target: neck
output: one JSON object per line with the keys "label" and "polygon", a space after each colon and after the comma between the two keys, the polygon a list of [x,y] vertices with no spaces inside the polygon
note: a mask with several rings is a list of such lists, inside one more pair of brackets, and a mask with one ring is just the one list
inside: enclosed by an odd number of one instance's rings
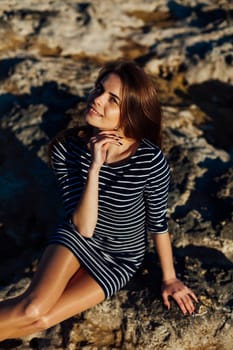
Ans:
{"label": "neck", "polygon": [[124,138],[126,138],[122,129],[115,129],[111,130],[107,129],[101,129],[94,127],[92,127],[92,132],[93,136],[94,136],[100,132],[108,131],[112,131],[112,133]]}
{"label": "neck", "polygon": [[[113,163],[118,162],[127,158],[134,154],[139,144],[140,143],[136,140],[132,138],[126,137],[123,131],[124,130],[119,129],[117,130],[113,130],[113,134],[114,133],[120,137],[121,137],[120,141],[121,145],[118,146],[113,144],[109,144],[108,151],[107,149],[106,163]],[[102,131],[106,131],[107,130],[100,129],[93,127],[93,136],[97,134]]]}
{"label": "neck", "polygon": [[124,137],[121,140],[121,145],[118,146],[113,144],[110,144],[107,151],[106,162],[107,163],[112,163],[121,161],[128,158],[134,154],[139,144],[139,142],[133,139]]}

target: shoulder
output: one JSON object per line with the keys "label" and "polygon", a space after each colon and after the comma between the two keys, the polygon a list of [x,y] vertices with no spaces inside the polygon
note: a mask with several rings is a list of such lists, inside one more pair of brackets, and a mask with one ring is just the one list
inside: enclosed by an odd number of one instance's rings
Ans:
{"label": "shoulder", "polygon": [[150,161],[163,158],[165,160],[166,158],[160,147],[157,146],[150,141],[148,139],[144,138],[141,143],[141,146],[142,154],[144,154],[144,156],[150,159]]}
{"label": "shoulder", "polygon": [[156,173],[163,173],[168,175],[170,170],[169,171],[169,166],[168,161],[166,157],[160,147],[157,146],[147,139],[143,139],[141,144],[141,148],[143,156],[144,161],[148,164],[151,170],[151,173],[155,174]]}
{"label": "shoulder", "polygon": [[89,135],[90,131],[87,127],[83,126],[85,127],[80,127],[70,128],[63,131],[58,134],[50,143],[48,149],[48,155],[50,159],[54,154],[58,154],[63,155],[72,153],[76,150],[75,149],[80,151],[85,149],[86,144],[86,140],[90,137]]}
{"label": "shoulder", "polygon": [[83,126],[82,127],[78,127],[70,128],[67,129],[62,131],[56,135],[54,139],[50,142],[50,146],[57,145],[59,144],[66,145],[70,143],[84,144],[88,141],[91,136],[91,131],[89,127]]}
{"label": "shoulder", "polygon": [[56,136],[52,141],[51,144],[55,143],[65,143],[70,141],[77,142],[84,142],[88,140],[91,136],[91,131],[89,127],[83,126],[82,127],[78,127],[70,128],[67,129],[62,131],[58,134]]}

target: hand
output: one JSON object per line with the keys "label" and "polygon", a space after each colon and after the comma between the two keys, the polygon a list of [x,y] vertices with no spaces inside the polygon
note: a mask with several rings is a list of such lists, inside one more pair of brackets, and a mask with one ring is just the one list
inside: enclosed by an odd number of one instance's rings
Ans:
{"label": "hand", "polygon": [[170,296],[176,301],[182,312],[185,316],[188,312],[191,316],[195,310],[195,307],[193,301],[198,302],[198,300],[195,294],[178,279],[174,278],[169,280],[163,281],[162,288],[162,295],[165,307],[166,305],[169,310],[170,308],[169,296]]}
{"label": "hand", "polygon": [[91,137],[89,142],[93,158],[92,163],[93,164],[98,165],[96,166],[101,167],[106,160],[108,150],[110,145],[112,144],[118,146],[122,145],[120,141],[121,137],[117,135],[116,131],[102,131],[97,134],[93,137]]}

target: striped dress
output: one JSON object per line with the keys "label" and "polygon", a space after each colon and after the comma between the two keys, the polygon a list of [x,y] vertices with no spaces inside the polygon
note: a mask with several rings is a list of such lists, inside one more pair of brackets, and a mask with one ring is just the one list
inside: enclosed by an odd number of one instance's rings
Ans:
{"label": "striped dress", "polygon": [[107,299],[110,297],[125,285],[139,268],[143,260],[147,244],[146,234],[147,230],[155,234],[167,232],[166,212],[169,182],[169,170],[167,162],[161,150],[146,139],[142,140],[134,155],[118,164],[104,164],[100,170],[99,183],[98,218],[94,234],[91,238],[83,237],[74,226],[71,219],[73,211],[76,206],[83,191],[91,161],[91,154],[86,145],[79,137],[69,136],[64,141],[55,143],[51,150],[51,162],[56,175],[67,215],[67,219],[60,225],[49,240],[49,244],[62,244],[72,251],[79,261],[101,286]]}

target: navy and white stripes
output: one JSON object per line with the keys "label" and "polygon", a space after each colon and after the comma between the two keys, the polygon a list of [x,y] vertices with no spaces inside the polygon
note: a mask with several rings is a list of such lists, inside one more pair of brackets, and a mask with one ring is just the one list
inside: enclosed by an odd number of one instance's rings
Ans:
{"label": "navy and white stripes", "polygon": [[169,182],[169,170],[167,162],[160,149],[147,140],[143,139],[135,154],[118,165],[104,164],[101,169],[99,177],[99,187],[98,220],[93,237],[85,238],[76,230],[71,221],[72,213],[78,202],[85,184],[89,167],[91,163],[91,155],[85,143],[77,137],[72,136],[62,142],[53,144],[51,159],[54,170],[56,174],[67,214],[67,221],[58,227],[57,231],[48,242],[62,244],[69,248],[82,264],[97,281],[103,289],[107,298],[123,287],[129,280],[139,267],[143,259],[146,247],[146,231],[148,230],[153,233],[167,233],[166,213]]}

